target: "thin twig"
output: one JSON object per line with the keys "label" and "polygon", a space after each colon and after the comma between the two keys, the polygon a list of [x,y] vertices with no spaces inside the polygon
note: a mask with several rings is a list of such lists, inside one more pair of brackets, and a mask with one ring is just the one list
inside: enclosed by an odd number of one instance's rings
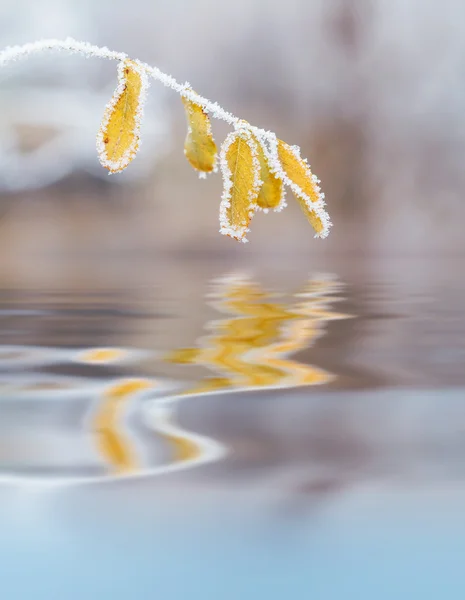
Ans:
{"label": "thin twig", "polygon": [[[257,137],[268,160],[271,172],[291,188],[300,201],[304,202],[306,214],[316,214],[322,226],[315,237],[327,237],[331,223],[325,209],[324,195],[321,191],[318,178],[311,172],[308,164],[300,155],[300,149],[296,146],[286,146],[289,159],[299,165],[300,170],[311,184],[312,188],[310,195],[304,192],[301,185],[289,177],[282,165],[278,155],[278,141],[274,133],[251,125],[223,109],[220,105],[194,92],[189,83],[180,84],[176,79],[157,68],[137,60],[132,60],[141,74],[148,75],[194,103],[215,118],[225,121],[234,127],[237,135],[253,133]],[[87,57],[96,57],[123,62],[128,60],[128,56],[124,53],[112,51],[105,47],[100,47],[84,42],[76,41],[71,37],[64,40],[48,39],[22,45],[9,47],[0,52],[0,67],[19,59],[48,50],[58,50],[81,54]],[[227,180],[228,170],[223,152],[220,164],[226,189],[223,196],[222,213],[229,207]],[[147,86],[143,85],[143,92],[139,101],[139,107],[135,122],[139,125],[142,114],[143,100]],[[234,229],[222,223],[221,232],[238,236]],[[98,137],[98,148],[103,152],[104,142]],[[275,210],[281,210],[285,204],[284,195],[279,205]],[[247,226],[240,228],[242,240],[246,241],[244,234]],[[259,169],[257,167],[255,182],[260,185]],[[120,77],[118,92],[125,86]],[[127,155],[132,158],[134,148],[130,147]],[[124,160],[116,166],[125,167]]]}

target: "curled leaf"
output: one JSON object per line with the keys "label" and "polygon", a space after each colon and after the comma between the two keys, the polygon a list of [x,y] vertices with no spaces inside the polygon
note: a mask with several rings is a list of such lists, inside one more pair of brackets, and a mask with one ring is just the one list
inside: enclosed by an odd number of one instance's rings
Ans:
{"label": "curled leaf", "polygon": [[211,132],[211,125],[209,116],[201,106],[185,96],[181,96],[184,105],[188,124],[188,132],[185,140],[184,149],[185,156],[193,167],[202,172],[210,172],[214,170],[216,166],[217,154],[217,148]]}
{"label": "curled leaf", "polygon": [[[328,233],[328,218],[327,214],[323,209],[309,206],[308,201],[298,194],[294,194],[299,204],[307,219],[315,231],[317,237],[326,237]],[[321,214],[323,212],[325,216]]]}
{"label": "curled leaf", "polygon": [[97,135],[97,148],[101,164],[112,173],[121,171],[128,166],[138,150],[140,142],[139,134],[144,102],[149,76],[179,94],[183,100],[188,120],[188,133],[185,143],[185,155],[202,178],[206,177],[206,173],[216,169],[217,149],[210,130],[210,117],[221,119],[236,129],[235,133],[228,137],[222,152],[222,169],[225,186],[220,212],[221,232],[244,242],[251,215],[257,208],[279,210],[285,206],[282,183],[291,187],[306,216],[314,228],[318,237],[327,237],[331,223],[324,209],[324,196],[321,192],[318,179],[313,175],[308,164],[300,156],[298,147],[289,145],[277,139],[274,133],[251,126],[225,110],[218,104],[193,92],[187,84],[181,85],[176,79],[154,66],[128,59],[125,54],[67,38],[63,40],[48,39],[0,50],[0,67],[14,60],[45,50],[58,49],[118,61],[118,86],[105,110],[103,120]]}
{"label": "curled leaf", "polygon": [[258,156],[260,164],[260,177],[263,183],[262,184],[257,200],[258,207],[266,211],[270,209],[281,210],[284,206],[284,191],[282,179],[279,178],[272,170],[269,159],[265,152],[261,142],[255,138],[257,146]]}
{"label": "curled leaf", "polygon": [[140,132],[140,126],[146,92],[148,85],[147,73],[136,63],[130,60],[120,61],[118,68],[118,86],[110,102],[106,107],[101,125],[97,137],[97,147],[101,164],[112,173],[116,173],[125,169],[135,156],[139,146]]}
{"label": "curled leaf", "polygon": [[257,146],[250,132],[244,128],[240,128],[228,135],[222,147],[220,162],[224,184],[224,190],[220,207],[220,232],[238,240],[246,242],[245,236],[251,219],[257,207],[257,199],[262,183],[260,179],[260,166],[258,155]]}
{"label": "curled leaf", "polygon": [[316,233],[317,237],[327,237],[330,225],[329,217],[324,209],[324,197],[319,186],[319,180],[312,172],[307,162],[300,157],[299,149],[296,146],[292,147],[280,140],[277,140],[277,156],[282,166],[282,175],[284,182],[290,186],[303,211]]}

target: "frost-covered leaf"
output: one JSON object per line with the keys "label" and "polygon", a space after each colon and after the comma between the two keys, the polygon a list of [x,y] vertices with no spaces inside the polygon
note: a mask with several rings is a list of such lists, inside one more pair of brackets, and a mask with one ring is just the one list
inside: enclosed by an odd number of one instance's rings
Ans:
{"label": "frost-covered leaf", "polygon": [[188,132],[185,141],[184,148],[185,156],[193,167],[202,172],[210,172],[215,169],[217,158],[217,148],[211,130],[211,125],[209,116],[203,108],[185,96],[181,98],[185,108],[188,125]]}
{"label": "frost-covered leaf", "polygon": [[300,157],[299,148],[293,147],[278,139],[277,144],[277,155],[282,166],[285,183],[289,184],[305,215],[315,231],[318,237],[326,237],[329,231],[330,223],[329,218],[324,209],[324,196],[321,192],[318,178],[312,172],[307,162]]}
{"label": "frost-covered leaf", "polygon": [[316,233],[320,237],[325,237],[325,222],[321,215],[319,211],[309,205],[308,201],[298,194],[294,194],[299,204],[307,219],[312,226]]}
{"label": "frost-covered leaf", "polygon": [[112,173],[116,173],[125,169],[135,156],[139,146],[140,126],[143,108],[148,82],[147,75],[141,67],[133,61],[127,60],[120,62],[118,68],[118,86],[110,102],[105,109],[103,120],[97,136],[97,147],[101,164]]}
{"label": "frost-covered leaf", "polygon": [[261,187],[257,200],[257,203],[260,208],[265,210],[272,209],[280,209],[284,201],[283,190],[283,182],[272,170],[269,158],[266,155],[263,147],[259,140],[255,138],[257,146],[258,156],[260,164],[260,177],[263,183]]}
{"label": "frost-covered leaf", "polygon": [[260,172],[260,165],[258,157],[257,145],[250,132],[245,128],[239,128],[228,135],[221,149],[220,163],[224,184],[224,190],[220,207],[220,232],[241,241],[247,241],[245,237],[249,223],[257,207],[257,198],[261,187]]}
{"label": "frost-covered leaf", "polygon": [[215,168],[216,148],[210,129],[209,116],[223,120],[235,128],[235,132],[228,136],[221,152],[221,167],[225,186],[220,209],[221,232],[239,240],[246,241],[245,237],[251,217],[257,208],[278,210],[285,206],[284,197],[279,192],[282,187],[280,180],[292,189],[303,210],[316,232],[316,237],[327,237],[331,224],[325,209],[324,196],[321,192],[318,179],[313,175],[307,162],[301,158],[298,147],[289,145],[277,139],[273,133],[252,126],[229,113],[216,103],[193,92],[187,84],[180,84],[176,79],[157,68],[128,58],[125,54],[68,38],[64,40],[48,39],[20,46],[9,47],[0,52],[0,66],[34,53],[56,49],[119,61],[118,74],[119,84],[110,103],[106,108],[102,125],[97,136],[97,145],[101,163],[111,172],[122,171],[135,156],[139,146],[139,134],[142,111],[149,76],[179,94],[184,101],[187,113],[189,130],[185,146],[186,156],[202,177]]}

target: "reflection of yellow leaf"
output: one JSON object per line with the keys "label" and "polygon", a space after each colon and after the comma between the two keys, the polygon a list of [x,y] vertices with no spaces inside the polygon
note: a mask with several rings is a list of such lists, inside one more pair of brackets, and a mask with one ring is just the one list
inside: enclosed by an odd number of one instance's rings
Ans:
{"label": "reflection of yellow leaf", "polygon": [[143,379],[131,379],[127,380],[124,380],[113,385],[107,390],[106,395],[107,397],[118,398],[123,398],[138,392],[143,391],[149,389],[153,386],[153,382]]}
{"label": "reflection of yellow leaf", "polygon": [[283,319],[262,317],[247,316],[233,319],[223,323],[221,328],[222,332],[221,338],[224,343],[228,343],[228,339],[232,343],[244,343],[248,345],[250,349],[263,346],[272,342],[278,335]]}
{"label": "reflection of yellow leaf", "polygon": [[250,133],[245,129],[240,129],[228,135],[222,147],[221,154],[221,166],[224,182],[224,191],[220,209],[220,215],[221,233],[228,235],[238,240],[246,241],[245,236],[250,221],[257,206],[256,202],[260,188],[260,166],[257,155],[257,147]]}
{"label": "reflection of yellow leaf", "polygon": [[202,448],[196,437],[172,424],[170,412],[162,408],[152,414],[152,426],[161,436],[163,440],[169,444],[172,452],[172,459],[174,463],[194,460],[202,455]]}
{"label": "reflection of yellow leaf", "polygon": [[199,354],[199,349],[195,348],[184,348],[180,349],[177,349],[168,353],[164,358],[165,361],[176,364],[191,364],[195,363],[198,358]]}
{"label": "reflection of yellow leaf", "polygon": [[[312,173],[309,166],[300,156],[297,150],[280,140],[278,140],[277,149],[284,173],[290,181],[292,185],[292,189],[305,215],[317,234],[323,237],[327,234],[329,220],[325,212],[321,206],[323,198],[318,183],[318,179]],[[317,203],[316,207],[311,205]]]}
{"label": "reflection of yellow leaf", "polygon": [[112,429],[112,426],[107,426],[100,429],[96,428],[97,438],[97,447],[100,452],[112,465],[117,473],[122,473],[134,471],[139,467],[136,459],[132,452],[120,438],[118,434]]}
{"label": "reflection of yellow leaf", "polygon": [[262,351],[255,354],[254,359],[265,363],[276,368],[282,369],[293,382],[293,385],[315,385],[329,382],[332,378],[331,374],[313,366],[304,364],[287,358],[289,354],[293,354],[304,349],[313,343],[320,333],[319,328],[314,326],[316,322],[311,319],[290,322],[283,332],[281,340],[262,349]]}
{"label": "reflection of yellow leaf", "polygon": [[97,138],[97,146],[101,164],[113,173],[120,171],[127,167],[134,157],[139,147],[140,122],[142,115],[142,106],[148,82],[145,72],[135,62],[127,60],[119,64],[118,71],[118,86],[110,102],[106,107],[102,123]]}
{"label": "reflection of yellow leaf", "polygon": [[256,387],[270,385],[278,381],[284,376],[284,372],[280,369],[265,363],[260,364],[255,361],[249,360],[247,354],[252,349],[249,343],[239,342],[220,336],[214,339],[216,347],[207,350],[206,357],[211,364],[224,371],[233,374],[236,385],[246,385]]}
{"label": "reflection of yellow leaf", "polygon": [[186,97],[182,97],[188,123],[188,131],[185,142],[184,149],[186,157],[193,167],[198,170],[204,172],[210,172],[215,169],[216,164],[217,148],[212,135],[210,120],[207,114],[201,106],[193,102]]}
{"label": "reflection of yellow leaf", "polygon": [[258,206],[263,209],[276,209],[280,204],[283,198],[283,181],[271,172],[269,161],[259,141],[256,139],[258,153],[258,157],[260,164],[260,177],[263,183],[260,189],[257,201]]}
{"label": "reflection of yellow leaf", "polygon": [[228,313],[227,318],[211,322],[209,326],[211,333],[200,340],[197,349],[191,347],[178,352],[179,361],[205,367],[216,374],[196,386],[182,393],[186,395],[238,388],[286,387],[323,384],[332,380],[332,374],[289,357],[314,344],[323,332],[325,323],[331,318],[343,318],[347,316],[331,312],[329,305],[336,299],[331,295],[339,290],[339,282],[325,279],[310,281],[298,297],[303,300],[298,303],[284,304],[273,301],[273,295],[269,294],[252,282],[240,276],[233,276],[216,280],[214,291],[210,296],[214,298],[213,306],[219,311]]}
{"label": "reflection of yellow leaf", "polygon": [[180,462],[197,459],[201,453],[201,449],[197,443],[186,436],[170,434],[164,431],[163,438],[171,445],[173,452],[173,462]]}
{"label": "reflection of yellow leaf", "polygon": [[215,391],[233,387],[233,382],[231,379],[224,377],[209,377],[204,380],[196,387],[190,388],[186,393],[186,395],[201,394]]}
{"label": "reflection of yellow leaf", "polygon": [[109,363],[120,360],[126,355],[126,351],[124,349],[116,348],[94,348],[81,353],[76,357],[79,362],[87,363],[104,364]]}
{"label": "reflection of yellow leaf", "polygon": [[135,451],[121,429],[122,415],[126,402],[135,394],[153,387],[154,383],[144,379],[130,379],[118,381],[107,389],[93,419],[92,428],[96,437],[96,444],[101,454],[113,467],[118,472],[127,472],[137,470],[138,464]]}

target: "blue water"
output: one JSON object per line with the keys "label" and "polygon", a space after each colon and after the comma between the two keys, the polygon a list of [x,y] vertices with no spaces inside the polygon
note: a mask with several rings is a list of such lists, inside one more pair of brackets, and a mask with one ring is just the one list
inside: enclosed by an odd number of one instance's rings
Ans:
{"label": "blue water", "polygon": [[[401,598],[461,598],[464,588],[463,558],[465,547],[463,505],[464,495],[450,489],[431,494],[427,489],[414,495],[387,491],[342,496],[318,513],[285,518],[268,505],[274,501],[272,492],[258,500],[245,494],[214,497],[215,493],[208,490],[178,490],[171,498],[170,507],[158,500],[155,488],[151,494],[152,510],[142,521],[131,510],[120,507],[118,518],[101,520],[92,500],[63,517],[62,507],[66,500],[55,502],[29,497],[30,505],[40,503],[41,509],[33,508],[35,522],[6,528],[7,535],[3,534],[2,569],[2,588],[12,597],[118,598],[150,598],[159,594],[171,598],[234,598],[311,596],[317,598],[391,598],[394,594]],[[29,510],[23,497],[21,510]],[[196,496],[192,507],[189,497]]]}

